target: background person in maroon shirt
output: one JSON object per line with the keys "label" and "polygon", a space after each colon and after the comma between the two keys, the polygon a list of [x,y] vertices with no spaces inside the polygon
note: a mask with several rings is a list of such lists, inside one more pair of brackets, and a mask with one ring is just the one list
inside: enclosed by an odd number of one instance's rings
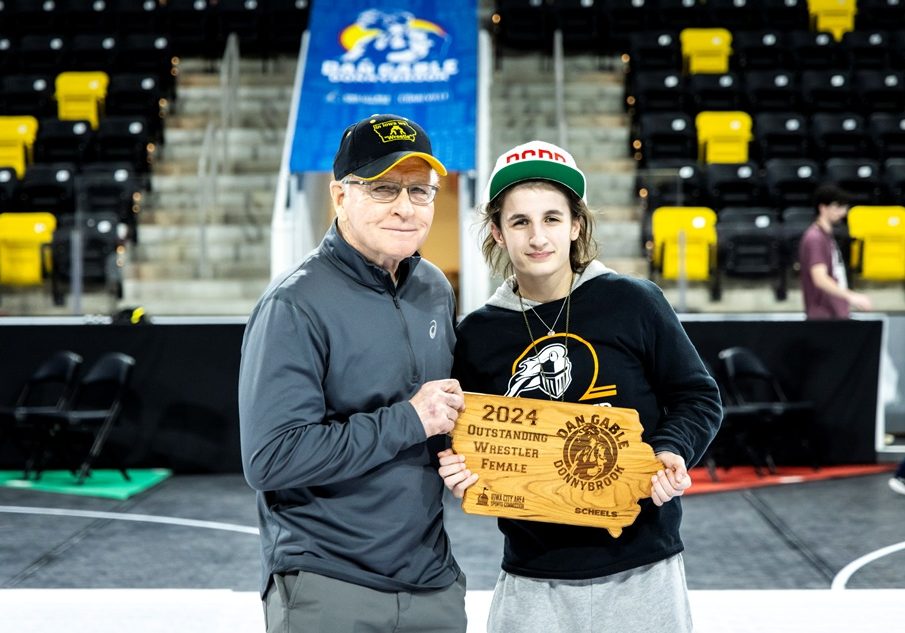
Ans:
{"label": "background person in maroon shirt", "polygon": [[848,288],[845,265],[833,234],[833,227],[844,219],[848,211],[851,196],[836,185],[826,184],[817,188],[814,195],[817,216],[814,222],[803,234],[799,248],[801,285],[807,319],[844,319],[849,317],[850,309],[870,311],[873,306],[868,296],[855,292]]}

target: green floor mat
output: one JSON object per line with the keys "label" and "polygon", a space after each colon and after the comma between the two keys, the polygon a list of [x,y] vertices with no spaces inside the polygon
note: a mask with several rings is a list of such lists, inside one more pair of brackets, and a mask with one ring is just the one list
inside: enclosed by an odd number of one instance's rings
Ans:
{"label": "green floor mat", "polygon": [[78,484],[74,475],[68,471],[43,471],[39,480],[30,479],[26,480],[22,478],[23,472],[19,470],[13,471],[0,471],[0,486],[65,494],[99,497],[124,500],[148,489],[170,477],[173,473],[168,469],[127,469],[131,481],[126,481],[118,470],[93,470],[82,484]]}

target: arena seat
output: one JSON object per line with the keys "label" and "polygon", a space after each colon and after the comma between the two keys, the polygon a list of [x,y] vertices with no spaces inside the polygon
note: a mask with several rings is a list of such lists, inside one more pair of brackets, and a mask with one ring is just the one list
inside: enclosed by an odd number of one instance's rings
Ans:
{"label": "arena seat", "polygon": [[850,209],[848,216],[849,232],[852,239],[851,250],[851,261],[853,269],[862,279],[874,281],[905,281],[905,206],[855,206]]}
{"label": "arena seat", "polygon": [[749,144],[752,139],[752,121],[749,114],[739,111],[704,111],[697,114],[695,118],[698,142],[698,159],[707,163],[743,163],[748,160]]}
{"label": "arena seat", "polygon": [[51,213],[42,212],[38,213],[0,213],[0,285],[23,286],[42,285],[51,268],[49,252],[44,246],[50,244],[53,232],[56,226],[56,219]]}
{"label": "arena seat", "polygon": [[[694,281],[708,280],[712,278],[716,263],[716,214],[712,209],[704,207],[660,207],[655,210],[652,217],[653,245],[650,262],[652,273],[657,272],[663,279],[676,280],[683,274],[686,279]],[[680,253],[684,248],[684,258]]]}
{"label": "arena seat", "polygon": [[766,277],[774,279],[774,291],[777,301],[785,300],[787,292],[785,265],[783,254],[783,239],[779,212],[773,208],[757,207],[726,207],[719,211],[716,229],[718,250],[717,273],[740,277]]}
{"label": "arena seat", "polygon": [[23,177],[27,167],[33,160],[33,145],[38,131],[38,120],[32,116],[0,116],[0,166],[8,166],[14,168],[19,179]]}
{"label": "arena seat", "polygon": [[773,158],[798,158],[808,156],[809,146],[808,120],[802,115],[794,112],[763,112],[754,115],[754,143],[755,153],[759,161],[764,162]]}
{"label": "arena seat", "polygon": [[855,17],[857,10],[857,0],[808,0],[808,7],[814,31],[830,32],[837,41],[841,40],[844,34],[854,29]]}
{"label": "arena seat", "polygon": [[729,71],[729,58],[732,52],[732,34],[725,28],[686,28],[681,30],[680,37],[684,67],[686,72],[690,74],[703,73],[725,73]]}
{"label": "arena seat", "polygon": [[104,72],[64,72],[57,75],[55,82],[55,94],[58,105],[58,117],[63,120],[88,120],[93,130],[98,129],[99,120],[103,114],[109,78],[108,74]]}

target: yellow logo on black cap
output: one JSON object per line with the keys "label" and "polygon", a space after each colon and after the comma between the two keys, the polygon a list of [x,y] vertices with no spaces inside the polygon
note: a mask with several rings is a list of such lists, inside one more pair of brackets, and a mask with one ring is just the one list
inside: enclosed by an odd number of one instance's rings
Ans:
{"label": "yellow logo on black cap", "polygon": [[372,124],[372,129],[380,138],[383,143],[398,141],[403,141],[414,142],[417,134],[413,127],[405,121],[399,119],[384,121]]}

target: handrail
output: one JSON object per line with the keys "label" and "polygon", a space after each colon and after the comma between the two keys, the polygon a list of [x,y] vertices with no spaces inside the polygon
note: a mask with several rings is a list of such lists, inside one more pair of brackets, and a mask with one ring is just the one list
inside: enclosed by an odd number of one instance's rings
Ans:
{"label": "handrail", "polygon": [[240,57],[238,36],[232,32],[228,37],[220,65],[219,80],[220,88],[219,121],[215,112],[211,112],[204,134],[197,165],[198,222],[199,232],[198,258],[196,275],[201,278],[209,278],[211,273],[208,254],[208,228],[211,208],[217,204],[219,196],[218,183],[219,177],[227,170],[232,170],[229,147],[230,130],[238,124],[239,98],[238,94]]}
{"label": "handrail", "polygon": [[199,241],[197,271],[197,276],[201,278],[208,278],[210,274],[208,258],[208,247],[207,232],[211,207],[217,204],[218,190],[217,181],[222,169],[219,158],[223,156],[217,149],[215,144],[218,133],[217,124],[210,120],[205,129],[200,153],[197,166],[197,185],[199,220]]}
{"label": "handrail", "polygon": [[239,86],[239,74],[240,60],[239,41],[236,33],[229,33],[220,66],[220,84],[221,92],[220,115],[220,123],[222,130],[221,148],[223,165],[228,169],[232,168],[229,150],[229,138],[230,130],[238,125],[238,118],[239,100],[238,96]]}
{"label": "handrail", "polygon": [[562,147],[568,147],[568,134],[565,114],[564,61],[563,34],[561,29],[557,29],[554,33],[553,44],[554,79],[555,97],[555,110],[558,135],[558,144]]}

